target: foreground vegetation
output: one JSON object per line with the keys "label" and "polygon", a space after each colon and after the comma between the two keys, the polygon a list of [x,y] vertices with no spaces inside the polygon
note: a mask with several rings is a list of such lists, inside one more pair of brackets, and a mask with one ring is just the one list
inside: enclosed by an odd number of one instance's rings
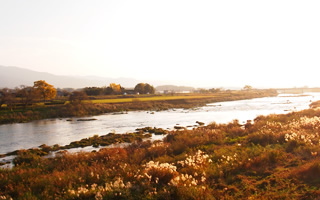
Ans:
{"label": "foreground vegetation", "polygon": [[246,99],[271,96],[276,96],[277,92],[274,90],[249,90],[243,91],[224,91],[212,94],[189,94],[155,95],[136,95],[126,96],[122,95],[103,97],[91,97],[92,100],[84,100],[81,95],[75,95],[70,99],[59,99],[48,102],[33,104],[32,106],[24,107],[18,107],[15,109],[3,108],[0,112],[0,124],[10,123],[25,122],[42,119],[51,118],[76,117],[95,115],[112,112],[122,112],[136,110],[153,110],[155,111],[173,108],[190,108],[204,105],[208,103],[227,101]]}
{"label": "foreground vegetation", "polygon": [[33,159],[26,160],[12,169],[0,170],[0,199],[150,199],[319,199],[320,173],[320,109],[314,104],[312,109],[280,115],[258,116],[253,123],[249,122],[241,126],[237,120],[227,124],[218,124],[214,123],[191,130],[170,131],[163,141],[138,141],[125,148],[103,148],[97,152],[72,154],[66,153],[53,158],[44,159],[34,155],[30,155]]}
{"label": "foreground vegetation", "polygon": [[[6,153],[7,154],[0,154],[0,158],[7,157],[5,156],[20,155],[12,161],[15,164],[20,164],[23,162],[28,162],[33,159],[41,156],[45,156],[52,152],[61,152],[58,150],[66,150],[76,148],[82,148],[90,146],[97,147],[101,146],[102,147],[114,144],[127,143],[132,143],[136,141],[141,141],[144,139],[152,137],[151,132],[152,130],[154,134],[156,130],[157,133],[164,134],[167,132],[162,129],[151,128],[149,132],[140,131],[133,133],[120,134],[110,133],[106,135],[99,136],[95,135],[92,137],[82,139],[79,141],[74,141],[67,145],[61,146],[57,144],[52,146],[49,146],[45,144],[39,146],[39,148],[33,148],[26,150],[24,149]],[[0,166],[11,163],[4,163],[0,162]],[[149,126],[145,128],[150,128]]]}

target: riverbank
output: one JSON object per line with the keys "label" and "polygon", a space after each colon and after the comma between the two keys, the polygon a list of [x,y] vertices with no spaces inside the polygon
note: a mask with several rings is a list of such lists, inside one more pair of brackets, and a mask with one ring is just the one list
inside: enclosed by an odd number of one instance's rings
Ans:
{"label": "riverbank", "polygon": [[125,148],[116,148],[102,149],[97,152],[72,154],[66,153],[54,158],[44,159],[34,159],[27,162],[22,162],[11,170],[0,170],[0,196],[5,198],[22,199],[316,199],[320,198],[319,188],[320,162],[320,137],[318,133],[320,129],[320,108],[315,108],[287,114],[260,116],[255,119],[254,123],[248,122],[243,126],[237,121],[225,124],[218,124],[214,123],[191,130],[183,130],[169,131],[167,135],[163,141],[139,141]]}
{"label": "riverbank", "polygon": [[274,90],[252,90],[248,91],[228,91],[212,94],[192,94],[159,96],[155,96],[149,97],[149,96],[130,98],[102,99],[95,100],[74,104],[66,103],[68,104],[49,105],[35,106],[22,110],[0,110],[0,124],[17,123],[29,122],[35,120],[54,118],[79,117],[97,115],[105,113],[118,112],[123,112],[137,110],[147,110],[156,111],[174,108],[190,108],[202,106],[209,103],[238,100],[249,99],[263,97],[276,96],[277,92]]}
{"label": "riverbank", "polygon": [[[12,152],[9,152],[5,154],[0,154],[0,158],[11,156],[18,156],[18,158],[13,160],[13,164],[20,164],[23,162],[28,162],[36,157],[45,156],[50,153],[57,152],[63,150],[68,150],[78,148],[82,148],[90,146],[97,148],[98,147],[103,147],[116,144],[127,143],[132,143],[136,141],[141,141],[144,139],[150,138],[152,137],[151,133],[158,134],[164,134],[168,133],[165,130],[148,127],[145,128],[150,128],[146,131],[141,130],[131,133],[120,134],[110,133],[106,135],[100,135],[102,136],[95,135],[91,137],[82,139],[78,141],[74,141],[67,145],[59,146],[61,145],[56,144],[52,146],[49,146],[45,144],[40,145],[39,148],[35,148],[16,150]],[[10,163],[4,163],[0,162],[0,166],[3,165]]]}

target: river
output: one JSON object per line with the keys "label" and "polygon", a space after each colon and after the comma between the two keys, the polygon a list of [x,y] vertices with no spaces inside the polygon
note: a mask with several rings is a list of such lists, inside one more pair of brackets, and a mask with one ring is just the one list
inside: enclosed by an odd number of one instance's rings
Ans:
{"label": "river", "polygon": [[93,121],[76,121],[84,118],[75,118],[68,122],[66,118],[60,119],[56,119],[40,120],[27,123],[0,125],[0,154],[4,154],[15,150],[36,147],[42,144],[52,145],[56,144],[63,145],[69,144],[70,142],[75,141],[95,135],[104,135],[113,132],[118,133],[133,132],[137,128],[147,127],[148,126],[160,128],[171,129],[176,125],[185,126],[193,126],[197,125],[196,121],[200,121],[206,124],[211,122],[226,123],[236,119],[243,123],[247,120],[252,120],[259,115],[278,114],[307,109],[312,101],[320,100],[320,93],[305,93],[304,96],[300,95],[295,95],[281,94],[276,97],[257,98],[255,99],[224,102],[208,104],[206,106],[193,109],[175,109],[164,111],[155,112],[141,111],[133,111],[125,114],[113,113],[90,117],[97,119]]}

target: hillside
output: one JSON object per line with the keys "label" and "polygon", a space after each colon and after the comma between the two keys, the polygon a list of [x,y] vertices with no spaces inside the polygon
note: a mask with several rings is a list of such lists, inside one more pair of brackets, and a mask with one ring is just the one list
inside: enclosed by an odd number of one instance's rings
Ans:
{"label": "hillside", "polygon": [[39,72],[17,67],[10,67],[0,66],[0,72],[1,70],[0,79],[0,88],[8,87],[9,88],[13,88],[22,85],[33,85],[33,82],[37,80],[44,80],[58,88],[75,88],[92,87],[94,86],[101,87],[105,85],[109,85],[111,83],[118,83],[125,87],[133,87],[141,81],[129,78],[111,78],[91,76],[82,77],[80,76],[61,76],[48,73],[44,72]]}
{"label": "hillside", "polygon": [[192,87],[183,86],[167,85],[160,85],[162,86],[157,86],[156,89],[158,91],[166,91],[164,90],[176,92],[190,91],[194,91],[196,89]]}

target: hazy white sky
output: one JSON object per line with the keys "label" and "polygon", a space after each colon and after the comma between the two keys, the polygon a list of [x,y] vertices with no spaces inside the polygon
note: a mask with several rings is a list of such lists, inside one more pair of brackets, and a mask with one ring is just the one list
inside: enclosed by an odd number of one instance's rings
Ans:
{"label": "hazy white sky", "polygon": [[179,85],[187,85],[200,87],[237,86],[251,85],[255,87],[269,87],[320,86],[319,70],[320,66],[320,0],[314,0],[207,0],[59,0],[49,1],[41,0],[0,0],[0,65],[15,66],[62,75],[92,75],[110,77],[130,77],[142,80],[172,80]]}

